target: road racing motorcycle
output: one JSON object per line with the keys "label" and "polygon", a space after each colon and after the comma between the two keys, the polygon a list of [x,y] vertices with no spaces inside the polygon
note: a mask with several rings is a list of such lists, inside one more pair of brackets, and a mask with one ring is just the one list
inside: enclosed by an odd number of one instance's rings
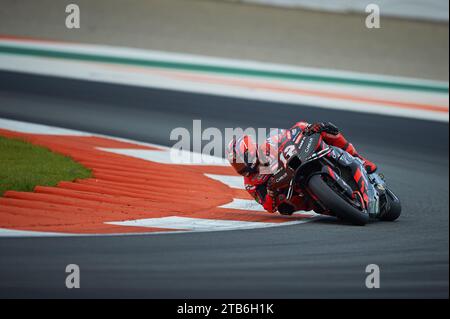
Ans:
{"label": "road racing motorcycle", "polygon": [[334,216],[344,221],[357,225],[364,225],[372,220],[394,221],[401,215],[401,204],[399,199],[387,186],[383,175],[378,173],[368,174],[362,160],[337,147],[329,145],[324,141],[320,133],[305,134],[300,130],[295,128],[284,132],[285,138],[277,153],[276,160],[267,160],[266,166],[270,167],[271,171],[274,176],[271,187],[277,190],[280,195],[281,202],[278,206],[278,211],[283,214],[292,214],[293,206],[290,202],[294,196],[307,196],[314,204],[314,209],[317,213]]}

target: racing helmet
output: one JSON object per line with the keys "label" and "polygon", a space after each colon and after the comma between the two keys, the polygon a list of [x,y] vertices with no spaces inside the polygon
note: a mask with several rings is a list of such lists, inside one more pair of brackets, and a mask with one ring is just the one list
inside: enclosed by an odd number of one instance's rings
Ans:
{"label": "racing helmet", "polygon": [[227,151],[227,156],[228,160],[237,173],[243,176],[246,176],[257,171],[258,161],[258,146],[249,135],[244,135],[238,138],[233,137],[228,146]]}

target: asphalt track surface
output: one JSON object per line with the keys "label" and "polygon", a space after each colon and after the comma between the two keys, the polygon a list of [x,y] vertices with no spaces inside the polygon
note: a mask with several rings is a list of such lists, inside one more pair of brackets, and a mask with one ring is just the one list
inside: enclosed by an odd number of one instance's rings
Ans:
{"label": "asphalt track surface", "polygon": [[[169,139],[170,131],[176,127],[192,127],[192,119],[201,119],[203,127],[287,127],[297,120],[329,120],[338,125],[361,152],[378,163],[392,188],[403,201],[403,214],[397,223],[372,223],[364,227],[356,227],[327,220],[298,225],[261,229],[203,233],[69,238],[0,238],[0,297],[70,297],[225,298],[448,298],[449,211],[448,124],[435,122],[330,110],[299,105],[291,105],[160,90],[0,72],[0,117],[65,127],[167,145],[174,144]],[[81,289],[65,289],[65,266],[70,263],[79,264],[81,271]],[[376,263],[381,268],[381,288],[368,290],[365,286],[365,266]]]}

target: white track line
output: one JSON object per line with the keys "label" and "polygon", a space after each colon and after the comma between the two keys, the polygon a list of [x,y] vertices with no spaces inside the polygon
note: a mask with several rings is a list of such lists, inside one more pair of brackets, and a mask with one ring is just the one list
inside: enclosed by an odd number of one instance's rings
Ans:
{"label": "white track line", "polygon": [[289,225],[301,224],[310,220],[297,220],[289,222],[281,223],[255,222],[230,220],[209,219],[173,216],[168,217],[141,219],[117,222],[107,222],[107,224],[124,226],[143,227],[150,227],[174,229],[185,230],[190,230],[195,232],[202,231],[222,231],[227,230],[250,229],[273,227]]}
{"label": "white track line", "polygon": [[203,174],[206,176],[212,179],[219,181],[223,183],[231,188],[240,189],[245,189],[242,177],[238,176],[221,175],[211,174]]}

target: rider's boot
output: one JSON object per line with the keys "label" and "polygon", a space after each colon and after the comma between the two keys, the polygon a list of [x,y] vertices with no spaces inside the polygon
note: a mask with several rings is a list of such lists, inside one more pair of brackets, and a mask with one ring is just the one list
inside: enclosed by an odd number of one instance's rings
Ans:
{"label": "rider's boot", "polygon": [[364,162],[364,166],[368,174],[370,174],[374,173],[377,169],[377,165],[372,162],[369,160],[363,157],[357,153],[353,154],[350,155],[352,155],[359,158]]}

